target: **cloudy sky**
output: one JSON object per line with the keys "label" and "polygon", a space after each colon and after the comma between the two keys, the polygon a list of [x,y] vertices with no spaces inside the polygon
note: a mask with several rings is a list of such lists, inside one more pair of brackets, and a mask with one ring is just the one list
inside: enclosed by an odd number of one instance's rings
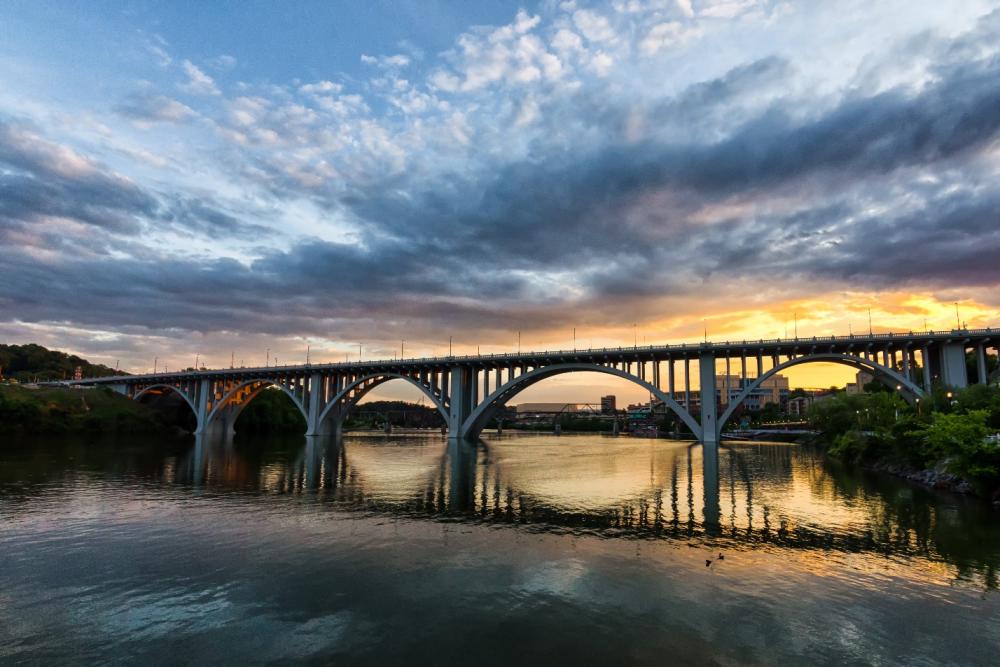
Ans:
{"label": "cloudy sky", "polygon": [[[1000,3],[977,0],[902,1],[636,0],[523,3],[416,1],[339,3],[11,2],[0,4],[0,341],[41,343],[134,371],[192,365],[197,354],[210,365],[262,364],[267,350],[281,362],[339,360],[397,355],[404,338],[406,356],[458,351],[511,352],[521,331],[522,349],[563,348],[589,346],[719,339],[781,335],[797,326],[800,336],[867,330],[869,308],[878,331],[953,327],[956,301],[968,326],[1000,325]],[[583,400],[598,388],[564,380],[563,399]]]}

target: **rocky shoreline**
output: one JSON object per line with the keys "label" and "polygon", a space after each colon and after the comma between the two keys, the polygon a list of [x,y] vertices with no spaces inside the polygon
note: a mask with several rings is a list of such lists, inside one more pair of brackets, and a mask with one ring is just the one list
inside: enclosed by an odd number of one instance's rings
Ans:
{"label": "rocky shoreline", "polygon": [[[887,462],[880,462],[866,465],[866,469],[886,473],[915,482],[931,489],[972,496],[983,497],[981,493],[968,481],[954,474],[947,471],[947,462],[942,462],[932,469],[917,469],[903,464]],[[991,501],[994,508],[1000,512],[1000,488],[985,498]]]}

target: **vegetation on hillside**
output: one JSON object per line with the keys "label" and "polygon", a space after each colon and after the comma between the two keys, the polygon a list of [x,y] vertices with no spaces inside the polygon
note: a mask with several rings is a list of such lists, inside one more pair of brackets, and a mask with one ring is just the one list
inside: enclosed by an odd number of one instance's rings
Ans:
{"label": "vegetation on hillside", "polygon": [[370,401],[356,406],[348,417],[345,428],[377,428],[383,426],[387,420],[393,427],[414,428],[437,428],[443,425],[444,421],[439,411],[434,407],[401,401]]}
{"label": "vegetation on hillside", "polygon": [[16,345],[0,344],[0,374],[5,378],[15,378],[19,382],[44,381],[72,379],[76,368],[80,367],[84,378],[120,375],[125,373],[103,365],[93,364],[80,357],[49,349],[36,344]]}
{"label": "vegetation on hillside", "polygon": [[[303,433],[306,429],[306,423],[301,413],[287,395],[276,389],[268,389],[259,393],[241,413],[235,425],[235,430],[239,433],[269,434],[274,433]],[[371,429],[382,428],[387,420],[393,427],[416,428],[437,428],[443,424],[443,420],[436,408],[402,401],[372,401],[356,406],[344,424],[345,429]]]}
{"label": "vegetation on hillside", "polygon": [[242,411],[236,421],[234,428],[237,433],[246,434],[301,433],[306,432],[306,422],[301,412],[284,392],[276,388],[269,388],[261,391],[256,396]]}
{"label": "vegetation on hillside", "polygon": [[76,432],[115,433],[164,432],[170,429],[159,413],[145,405],[131,400],[106,388],[94,389],[49,388],[29,389],[13,385],[1,385],[0,390],[0,433],[65,433]]}

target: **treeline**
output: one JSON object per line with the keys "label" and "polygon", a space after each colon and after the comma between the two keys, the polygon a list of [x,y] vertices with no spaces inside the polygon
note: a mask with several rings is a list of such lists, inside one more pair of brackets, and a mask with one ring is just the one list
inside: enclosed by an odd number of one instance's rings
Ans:
{"label": "treeline", "polygon": [[84,377],[96,377],[125,374],[112,368],[98,364],[93,364],[80,357],[49,349],[36,344],[16,345],[0,344],[0,374],[5,378],[14,378],[23,383],[37,380],[42,381],[72,379],[76,368],[80,367]]}
{"label": "treeline", "polygon": [[304,433],[306,429],[306,422],[301,412],[284,392],[276,388],[268,388],[259,392],[242,411],[236,421],[234,428],[237,433],[248,434],[296,433]]}
{"label": "treeline", "polygon": [[[305,420],[297,407],[282,391],[275,389],[265,389],[258,394],[240,414],[234,427],[236,432],[247,434],[302,433],[306,430]],[[388,421],[393,427],[416,428],[436,428],[445,423],[436,408],[400,401],[373,401],[356,406],[348,416],[344,426],[350,429],[381,428]]]}
{"label": "treeline", "polygon": [[1000,493],[1000,443],[989,436],[1000,431],[1000,387],[975,384],[955,392],[936,385],[928,398],[912,408],[894,392],[842,394],[814,403],[809,412],[809,419],[819,432],[819,441],[828,448],[830,454],[848,461],[867,463],[897,463],[918,469],[929,470],[941,467],[973,484],[981,495],[994,496]]}
{"label": "treeline", "polygon": [[376,428],[383,425],[388,421],[393,427],[414,428],[435,428],[443,425],[444,421],[439,411],[434,407],[401,401],[370,401],[356,406],[348,417],[346,428]]}

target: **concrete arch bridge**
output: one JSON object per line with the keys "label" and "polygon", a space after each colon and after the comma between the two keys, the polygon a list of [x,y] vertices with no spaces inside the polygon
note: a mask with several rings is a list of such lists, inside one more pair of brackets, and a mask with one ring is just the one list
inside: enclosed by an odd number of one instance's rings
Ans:
{"label": "concrete arch bridge", "polygon": [[[976,358],[975,382],[988,382],[986,354],[997,353],[1000,331],[963,329],[944,332],[903,333],[721,342],[406,359],[252,368],[234,368],[87,379],[66,384],[108,386],[137,400],[177,393],[195,414],[198,434],[230,432],[240,412],[262,391],[273,386],[287,394],[306,419],[308,436],[336,433],[347,415],[368,392],[387,381],[402,380],[415,385],[439,411],[453,439],[476,439],[493,418],[514,396],[537,382],[563,373],[596,372],[629,380],[655,396],[683,422],[700,442],[714,449],[727,422],[742,403],[768,379],[788,368],[814,362],[837,363],[868,372],[912,403],[926,395],[935,380],[957,389],[967,385],[966,355],[970,350]],[[725,380],[720,387],[716,378],[721,375]]]}

